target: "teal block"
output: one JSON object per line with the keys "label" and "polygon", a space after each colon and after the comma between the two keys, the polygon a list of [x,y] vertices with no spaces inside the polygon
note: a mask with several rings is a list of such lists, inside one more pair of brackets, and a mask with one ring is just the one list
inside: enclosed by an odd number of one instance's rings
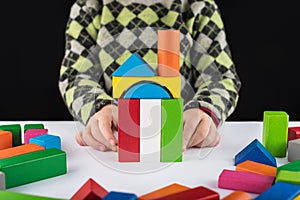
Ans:
{"label": "teal block", "polygon": [[134,194],[130,193],[118,192],[111,191],[113,192],[108,193],[103,199],[104,200],[138,200],[138,197]]}
{"label": "teal block", "polygon": [[266,111],[264,112],[263,123],[263,144],[266,148],[273,156],[278,157],[285,157],[286,155],[287,148],[288,134],[288,125],[289,117],[286,112],[278,111]]}
{"label": "teal block", "polygon": [[281,166],[277,168],[277,176],[278,174],[281,170],[293,171],[296,172],[300,172],[300,160],[295,160],[297,161],[291,162],[289,163]]}
{"label": "teal block", "polygon": [[141,82],[131,87],[126,91],[125,91],[123,96],[120,98],[132,99],[130,98],[137,99],[170,99],[172,96],[170,92],[165,88],[158,84],[154,83],[148,83]]}
{"label": "teal block", "polygon": [[8,131],[12,132],[13,145],[12,143],[12,145],[13,147],[18,146],[22,144],[21,133],[21,128],[20,124],[12,124],[10,125],[2,125],[0,126],[0,130]]}
{"label": "teal block", "polygon": [[6,189],[22,185],[41,180],[53,177],[67,173],[66,152],[53,148],[50,149],[44,150],[26,154],[24,154],[3,159],[0,160],[0,169],[5,175]]}
{"label": "teal block", "polygon": [[182,162],[182,143],[183,121],[183,99],[162,99],[162,113],[161,118],[162,116],[161,143],[161,162]]}
{"label": "teal block", "polygon": [[60,149],[61,149],[61,140],[59,136],[52,135],[48,134],[44,134],[33,138],[30,138],[29,143],[31,143],[39,145],[45,147],[45,149],[55,148]]}
{"label": "teal block", "polygon": [[62,200],[64,199],[60,199],[47,197],[38,196],[25,194],[15,192],[5,191],[0,191],[0,199],[7,200]]}
{"label": "teal block", "polygon": [[24,127],[24,132],[25,134],[26,130],[31,129],[44,129],[44,125],[40,123],[36,124],[25,124]]}

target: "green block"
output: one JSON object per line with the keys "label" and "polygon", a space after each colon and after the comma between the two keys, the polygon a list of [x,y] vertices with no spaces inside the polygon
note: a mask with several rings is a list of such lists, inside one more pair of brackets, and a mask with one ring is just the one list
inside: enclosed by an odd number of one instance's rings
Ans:
{"label": "green block", "polygon": [[12,132],[13,146],[13,147],[18,146],[22,144],[21,139],[21,126],[18,124],[12,124],[10,125],[2,125],[0,126],[0,130],[3,130]]}
{"label": "green block", "polygon": [[162,118],[161,141],[161,162],[182,162],[182,143],[183,121],[183,99],[162,99]]}
{"label": "green block", "polygon": [[276,178],[275,182],[285,182],[297,185],[300,185],[300,172],[290,171],[285,170],[281,170],[278,174]]}
{"label": "green block", "polygon": [[25,134],[26,130],[31,129],[44,129],[44,125],[42,124],[25,124],[24,127],[24,132]]}
{"label": "green block", "polygon": [[61,199],[53,198],[37,196],[25,194],[15,192],[5,191],[0,191],[0,199],[7,200],[63,200]]}
{"label": "green block", "polygon": [[59,150],[55,148],[50,148],[52,149],[48,149],[31,153],[11,157],[0,160],[0,171],[5,172],[6,185],[6,189],[22,185],[41,180],[53,177],[67,173],[66,154],[64,151]]}
{"label": "green block", "polygon": [[296,172],[300,172],[300,160],[295,160],[297,161],[291,162],[289,163],[281,166],[277,168],[277,176],[281,170],[292,171]]}
{"label": "green block", "polygon": [[287,148],[288,126],[289,117],[286,112],[278,111],[266,111],[264,112],[263,123],[263,144],[270,153],[275,157],[285,157],[286,155]]}

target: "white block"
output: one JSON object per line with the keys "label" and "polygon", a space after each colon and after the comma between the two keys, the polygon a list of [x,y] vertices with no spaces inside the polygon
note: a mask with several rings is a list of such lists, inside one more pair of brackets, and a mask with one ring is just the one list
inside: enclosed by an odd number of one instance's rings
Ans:
{"label": "white block", "polygon": [[5,174],[4,173],[0,171],[0,190],[5,190],[6,189],[5,180]]}
{"label": "white block", "polygon": [[161,135],[161,99],[141,99],[140,102],[140,162],[160,162],[160,157]]}
{"label": "white block", "polygon": [[288,161],[291,162],[296,161],[294,160],[299,160],[300,158],[300,139],[296,139],[294,140],[290,140],[288,144]]}

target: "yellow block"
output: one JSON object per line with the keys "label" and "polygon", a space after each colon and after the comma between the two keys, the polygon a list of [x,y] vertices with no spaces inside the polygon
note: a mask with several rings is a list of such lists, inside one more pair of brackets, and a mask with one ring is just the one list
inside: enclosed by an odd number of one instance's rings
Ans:
{"label": "yellow block", "polygon": [[300,200],[300,193],[296,198],[292,199],[295,200]]}
{"label": "yellow block", "polygon": [[144,82],[152,82],[160,85],[163,87],[167,88],[174,98],[180,98],[180,76],[172,77],[164,77],[160,76],[148,77],[119,77],[113,76],[113,98],[120,98],[124,92],[125,91],[126,91],[132,86],[139,82],[143,83]]}

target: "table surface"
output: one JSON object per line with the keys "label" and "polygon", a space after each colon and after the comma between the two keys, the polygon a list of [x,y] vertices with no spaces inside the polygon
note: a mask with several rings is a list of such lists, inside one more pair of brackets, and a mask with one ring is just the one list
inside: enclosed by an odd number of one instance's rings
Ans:
{"label": "table surface", "polygon": [[[29,123],[43,123],[51,134],[60,136],[62,141],[62,148],[67,154],[67,164],[68,170],[67,174],[21,186],[9,189],[9,191],[14,191],[29,194],[68,199],[90,178],[92,178],[109,191],[117,191],[134,193],[139,196],[173,183],[181,184],[190,187],[204,186],[218,192],[221,198],[232,192],[231,190],[221,189],[217,187],[218,177],[224,168],[234,170],[234,156],[252,141],[256,138],[261,141],[262,133],[262,122],[226,122],[220,127],[219,131],[221,138],[220,144],[216,147],[212,148],[190,149],[183,153],[183,162],[179,163],[119,163],[117,160],[117,152],[100,152],[88,147],[82,147],[76,144],[74,135],[84,127],[77,122],[71,121],[23,121],[21,122],[0,122],[0,124],[7,124],[18,123],[22,125]],[[277,158],[278,166],[287,163],[286,158]],[[290,122],[288,126],[299,126],[300,122]],[[249,193],[252,197],[256,197],[257,195]]]}

